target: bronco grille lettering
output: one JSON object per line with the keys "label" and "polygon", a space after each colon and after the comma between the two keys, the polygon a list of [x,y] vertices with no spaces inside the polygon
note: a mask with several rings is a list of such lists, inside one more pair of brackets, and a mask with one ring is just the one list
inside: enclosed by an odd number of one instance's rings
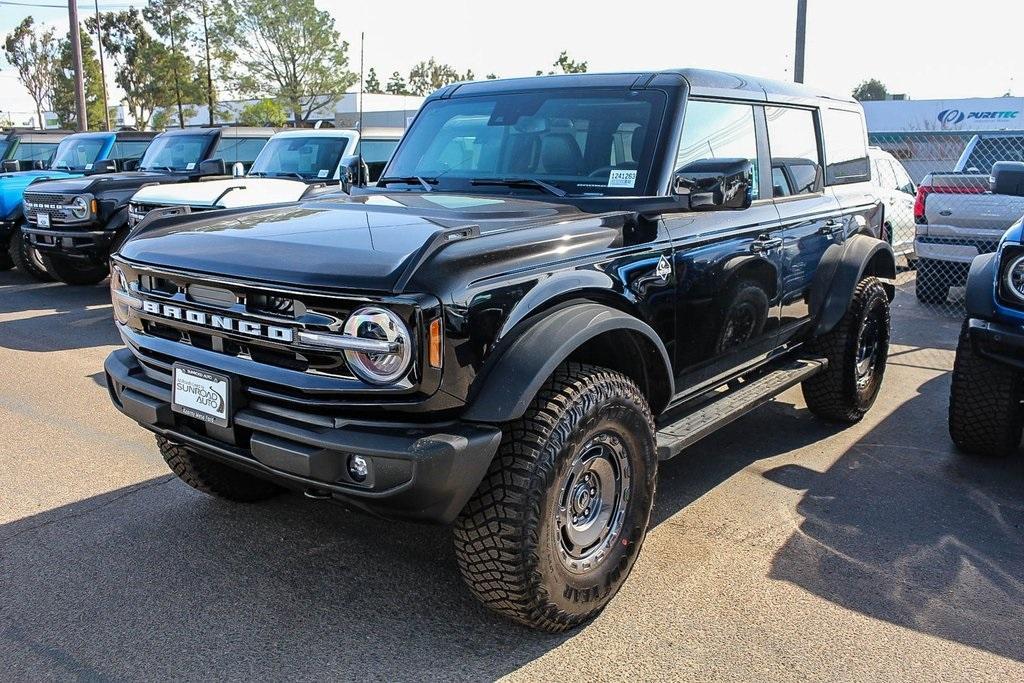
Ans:
{"label": "bronco grille lettering", "polygon": [[236,332],[242,334],[284,343],[291,343],[294,339],[294,332],[291,328],[266,325],[252,321],[236,319],[228,316],[210,314],[177,306],[167,305],[154,301],[145,300],[143,304],[143,311],[152,315],[175,320],[183,320],[196,325]]}

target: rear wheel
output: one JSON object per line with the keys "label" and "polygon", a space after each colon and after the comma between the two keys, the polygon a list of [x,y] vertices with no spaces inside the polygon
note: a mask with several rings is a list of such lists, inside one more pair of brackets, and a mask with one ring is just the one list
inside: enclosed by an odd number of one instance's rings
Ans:
{"label": "rear wheel", "polygon": [[39,281],[50,281],[54,278],[48,272],[44,258],[40,252],[32,246],[28,238],[23,232],[12,236],[11,253],[19,269]]}
{"label": "rear wheel", "polygon": [[0,249],[0,272],[9,270],[13,268],[15,264],[14,260],[8,250]]}
{"label": "rear wheel", "polygon": [[961,331],[954,364],[949,406],[949,429],[952,440],[960,450],[971,454],[1004,456],[1012,452],[1019,446],[1022,435],[1022,409],[1021,402],[1024,398],[1021,373],[1007,366],[995,363],[977,354],[973,349],[966,322]]}
{"label": "rear wheel", "polygon": [[802,391],[809,410],[816,415],[827,420],[850,423],[859,421],[875,401],[883,379],[887,360],[890,330],[890,313],[888,296],[881,282],[876,277],[867,277],[858,284],[848,310],[835,328],[807,343],[808,352],[827,361],[827,368],[802,383]]}
{"label": "rear wheel", "polygon": [[108,268],[106,264],[84,259],[75,259],[57,256],[46,256],[45,261],[48,271],[61,281],[71,285],[92,285],[101,282],[108,274]]}
{"label": "rear wheel", "polygon": [[257,502],[274,496],[281,492],[281,488],[269,482],[228,466],[204,456],[192,450],[161,437],[157,437],[157,442],[163,458],[175,475],[190,486],[206,494],[237,502]]}
{"label": "rear wheel", "polygon": [[944,262],[925,259],[919,259],[917,263],[915,291],[918,301],[927,304],[941,304],[946,302],[953,279],[949,266]]}
{"label": "rear wheel", "polygon": [[521,419],[506,426],[503,442],[482,483],[455,523],[454,540],[459,569],[470,590],[490,609],[531,627],[552,632],[564,631],[593,617],[609,602],[628,576],[645,537],[653,500],[657,462],[653,422],[647,402],[634,383],[619,373],[593,366],[570,363],[557,370]]}

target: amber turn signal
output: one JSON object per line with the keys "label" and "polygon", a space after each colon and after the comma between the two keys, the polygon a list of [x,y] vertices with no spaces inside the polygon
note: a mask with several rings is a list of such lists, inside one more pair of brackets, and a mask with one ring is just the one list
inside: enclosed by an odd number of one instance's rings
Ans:
{"label": "amber turn signal", "polygon": [[433,320],[429,326],[429,335],[428,358],[430,366],[434,368],[441,368],[441,347],[442,343],[441,334],[441,318]]}

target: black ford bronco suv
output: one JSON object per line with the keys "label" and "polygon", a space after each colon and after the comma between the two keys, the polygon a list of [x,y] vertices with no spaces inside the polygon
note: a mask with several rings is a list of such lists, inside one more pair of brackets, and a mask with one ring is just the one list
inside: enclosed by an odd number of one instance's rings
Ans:
{"label": "black ford bronco suv", "polygon": [[234,501],[259,501],[287,487],[386,516],[453,524],[457,561],[469,587],[488,607],[532,627],[558,632],[591,618],[613,597],[631,570],[648,529],[658,462],[799,383],[809,409],[827,420],[856,423],[876,400],[886,364],[895,263],[889,244],[876,238],[881,210],[872,192],[862,108],[851,100],[822,97],[801,86],[693,69],[656,73],[556,76],[449,85],[427,99],[375,188],[273,207],[168,217],[149,214],[112,258],[111,288],[116,322],[127,348],[113,352],[104,364],[112,402],[155,435],[164,459],[181,479],[202,491]]}
{"label": "black ford bronco suv", "polygon": [[169,130],[154,138],[141,160],[127,171],[34,183],[25,190],[23,211],[26,222],[22,229],[32,247],[42,254],[48,272],[67,284],[96,284],[109,274],[108,257],[128,232],[128,201],[139,188],[147,185],[186,182],[225,175],[229,166],[235,163],[250,164],[275,131],[271,129],[218,127]]}

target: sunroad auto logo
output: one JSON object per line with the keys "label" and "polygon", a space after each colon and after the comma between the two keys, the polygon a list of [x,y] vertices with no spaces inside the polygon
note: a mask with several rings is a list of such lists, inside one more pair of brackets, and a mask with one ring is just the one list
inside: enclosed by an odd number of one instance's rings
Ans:
{"label": "sunroad auto logo", "polygon": [[959,124],[966,120],[974,119],[983,120],[991,120],[995,119],[1004,120],[1017,118],[1019,112],[1015,110],[995,111],[975,111],[965,112],[955,108],[944,110],[938,113],[937,118],[940,123],[954,125]]}
{"label": "sunroad auto logo", "polygon": [[207,313],[152,301],[143,301],[143,312],[169,319],[182,321],[201,326],[224,330],[284,343],[292,343],[294,336],[294,331],[289,328],[266,325],[250,321],[236,319],[231,317]]}
{"label": "sunroad auto logo", "polygon": [[176,379],[176,384],[175,389],[178,396],[188,395],[190,402],[198,406],[206,407],[219,414],[224,412],[225,402],[224,396],[211,387],[201,384],[179,376]]}

